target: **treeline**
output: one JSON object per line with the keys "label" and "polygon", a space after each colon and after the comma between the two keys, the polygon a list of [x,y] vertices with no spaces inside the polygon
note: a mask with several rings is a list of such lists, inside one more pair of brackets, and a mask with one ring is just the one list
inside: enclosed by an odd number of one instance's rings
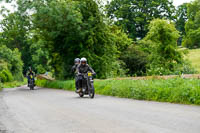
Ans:
{"label": "treeline", "polygon": [[5,81],[17,79],[21,79],[22,75],[30,66],[38,73],[44,73],[49,70],[58,79],[66,79],[74,76],[70,73],[71,67],[75,58],[80,57],[86,57],[90,65],[94,68],[97,73],[97,78],[104,78],[122,76],[149,75],[165,75],[170,74],[193,73],[195,72],[187,61],[183,57],[183,52],[177,48],[177,44],[186,46],[190,48],[199,47],[198,40],[198,29],[200,26],[198,22],[199,2],[198,0],[189,4],[183,4],[176,9],[169,0],[150,0],[146,1],[140,0],[113,0],[104,7],[100,1],[90,0],[36,0],[32,1],[24,0],[16,0],[16,10],[12,12],[5,8],[2,8],[0,13],[4,18],[0,23],[1,28],[0,37],[0,74],[7,77]]}

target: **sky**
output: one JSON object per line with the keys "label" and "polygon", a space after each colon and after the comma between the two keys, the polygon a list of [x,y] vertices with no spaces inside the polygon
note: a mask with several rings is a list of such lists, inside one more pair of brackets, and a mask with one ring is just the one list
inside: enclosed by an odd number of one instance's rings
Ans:
{"label": "sky", "polygon": [[[176,7],[184,3],[194,1],[192,0],[173,0],[174,2],[174,4]],[[12,11],[14,11],[14,8],[12,8],[11,4],[7,4],[3,2],[0,2],[0,9],[2,5],[3,6],[4,6]],[[2,20],[2,16],[0,16],[0,20]],[[104,0],[106,1],[108,0]],[[109,0],[109,1],[110,1],[111,0]]]}
{"label": "sky", "polygon": [[184,3],[188,3],[192,1],[193,0],[174,0],[174,4],[176,7]]}

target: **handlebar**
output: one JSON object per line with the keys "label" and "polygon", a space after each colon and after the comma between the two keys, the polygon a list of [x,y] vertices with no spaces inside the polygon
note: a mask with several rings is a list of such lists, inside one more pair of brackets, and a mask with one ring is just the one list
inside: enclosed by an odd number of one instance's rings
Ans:
{"label": "handlebar", "polygon": [[[81,73],[76,74],[79,76],[89,75],[87,74],[89,73],[83,73],[85,74]],[[96,74],[97,73],[92,73],[92,76],[95,76]]]}

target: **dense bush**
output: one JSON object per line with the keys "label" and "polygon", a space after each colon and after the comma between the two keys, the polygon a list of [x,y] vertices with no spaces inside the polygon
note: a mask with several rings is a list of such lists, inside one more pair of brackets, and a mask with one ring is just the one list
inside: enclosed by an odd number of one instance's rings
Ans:
{"label": "dense bush", "polygon": [[148,62],[147,57],[148,54],[142,51],[140,47],[134,44],[132,45],[130,45],[123,53],[120,58],[126,65],[126,67],[128,70],[126,74],[132,76],[136,76],[134,75],[140,76],[145,74],[146,72],[146,66]]}
{"label": "dense bush", "polygon": [[[4,45],[0,46],[0,53],[1,63],[3,59],[3,61],[5,65],[6,62],[7,66],[4,65],[4,68],[7,67],[8,71],[10,71],[12,74],[15,80],[23,80],[22,69],[23,71],[23,63],[21,59],[21,53],[17,50],[19,49],[14,49],[13,51],[5,46]],[[11,75],[10,77],[10,72],[7,77],[9,77],[10,80]],[[8,73],[7,71],[6,73]]]}
{"label": "dense bush", "polygon": [[6,75],[0,72],[0,80],[2,83],[7,82],[7,78]]}
{"label": "dense bush", "polygon": [[6,83],[7,82],[13,81],[13,77],[11,72],[8,70],[2,70],[4,71],[0,72],[1,73],[4,75],[5,75],[6,79]]}
{"label": "dense bush", "polygon": [[[125,98],[129,98],[141,100],[148,100],[166,102],[178,103],[189,104],[196,104],[200,105],[200,80],[198,79],[189,79],[175,78],[174,79],[170,79],[166,80],[162,79],[137,80],[97,80],[95,81],[95,85],[96,93],[105,95],[114,96]],[[74,81],[53,81],[39,80],[36,82],[38,86],[50,88],[55,88],[69,90],[74,90],[75,86],[74,85]]]}
{"label": "dense bush", "polygon": [[3,83],[6,82],[14,81],[13,80],[13,78],[12,73],[8,70],[2,70],[4,71],[0,71],[0,78]]}

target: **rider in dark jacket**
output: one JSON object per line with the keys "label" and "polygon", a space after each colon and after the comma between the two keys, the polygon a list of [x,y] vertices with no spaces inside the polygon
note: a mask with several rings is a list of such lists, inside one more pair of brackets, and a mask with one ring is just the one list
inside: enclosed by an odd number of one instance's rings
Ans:
{"label": "rider in dark jacket", "polygon": [[80,63],[80,59],[78,58],[77,57],[74,61],[74,66],[72,68],[72,72],[76,74],[77,72],[77,68]]}
{"label": "rider in dark jacket", "polygon": [[94,76],[96,74],[94,70],[87,64],[87,59],[85,58],[81,58],[80,64],[77,68],[78,73],[79,77],[78,78],[79,88],[78,92],[80,92],[82,87],[83,91],[85,91],[86,87],[86,81],[83,76],[83,75],[89,73],[87,72],[91,72]]}
{"label": "rider in dark jacket", "polygon": [[30,78],[31,74],[33,77],[33,81],[35,86],[35,79],[34,81],[35,74],[32,70],[32,68],[30,66],[29,69],[26,74],[26,76],[28,79],[28,86],[29,88]]}
{"label": "rider in dark jacket", "polygon": [[74,61],[74,66],[72,67],[72,71],[75,75],[75,79],[76,91],[78,90],[78,74],[77,76],[78,73],[77,68],[80,63],[80,59],[78,58],[77,57]]}

